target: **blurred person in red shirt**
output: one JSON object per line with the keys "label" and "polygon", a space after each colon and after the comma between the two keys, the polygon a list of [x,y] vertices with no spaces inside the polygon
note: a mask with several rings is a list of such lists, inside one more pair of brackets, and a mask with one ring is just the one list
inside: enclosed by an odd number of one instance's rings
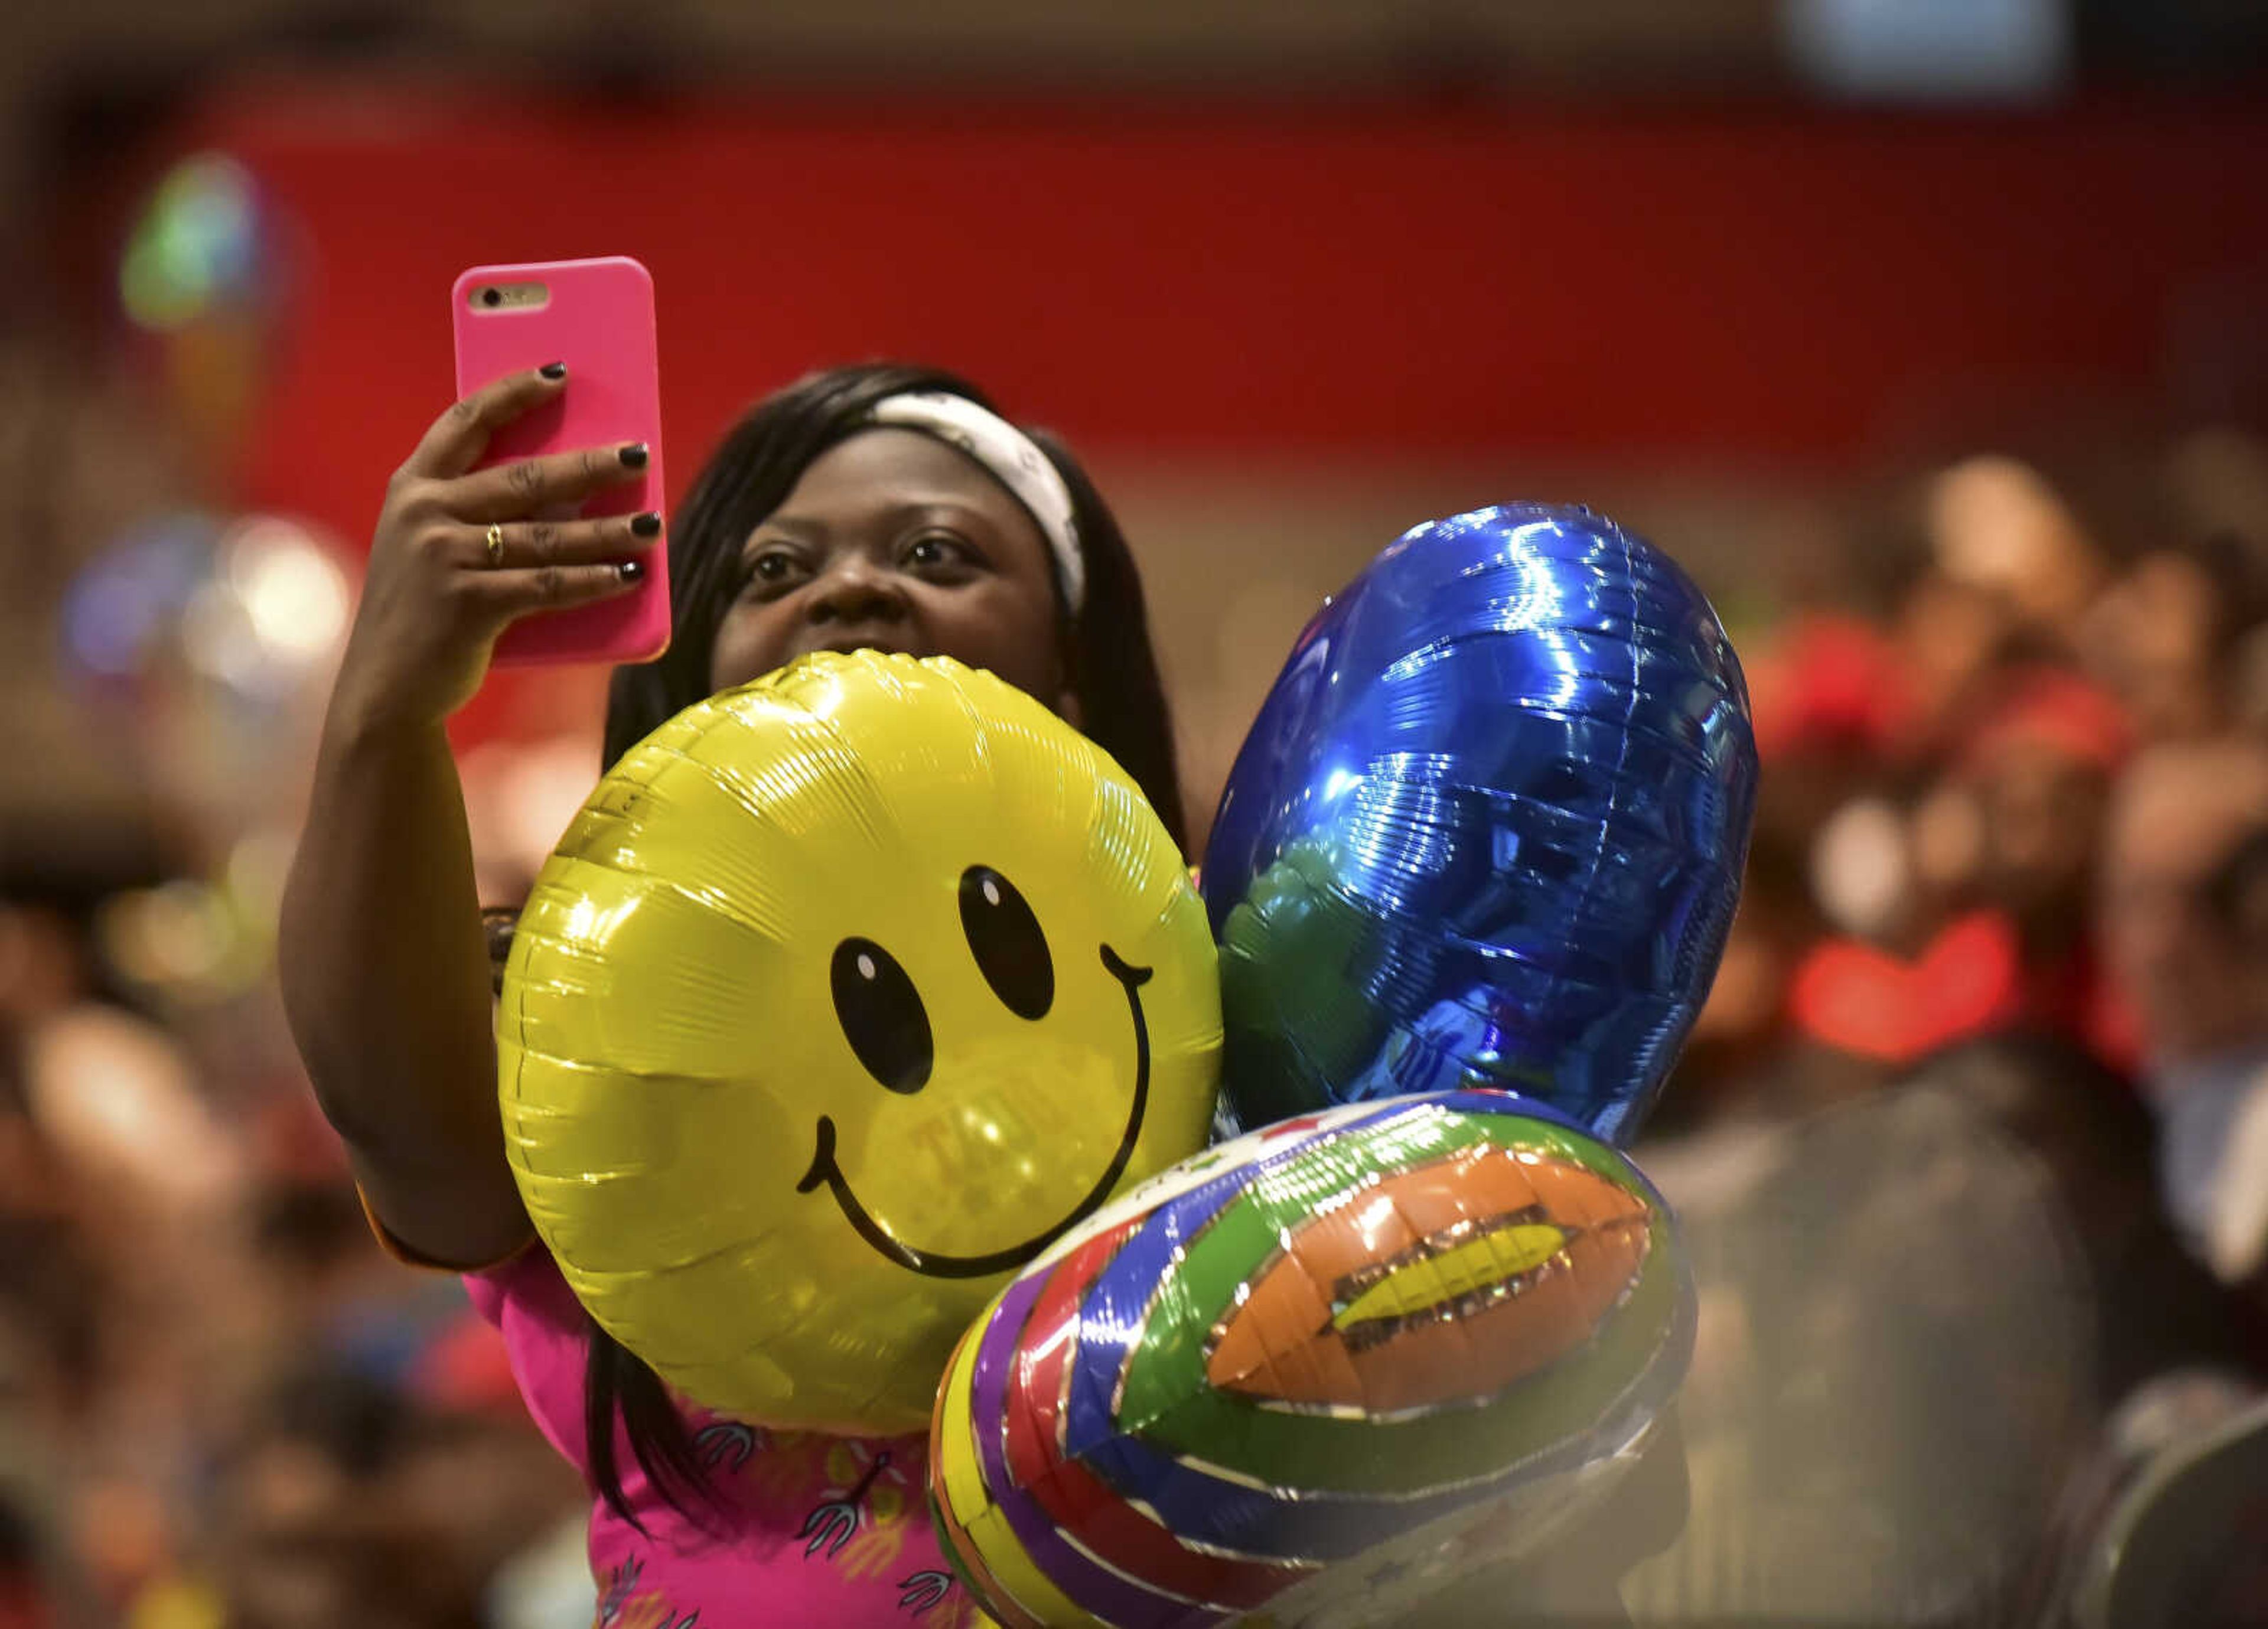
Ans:
{"label": "blurred person in red shirt", "polygon": [[1813,888],[1840,931],[1808,952],[1791,980],[1789,1012],[1797,1033],[1831,1050],[1899,1066],[1962,1037],[2022,1026],[2070,1035],[2121,1066],[2132,1058],[2125,1022],[2089,941],[2088,901],[2109,797],[2130,738],[2123,714],[2107,695],[2058,666],[2025,664],[1995,669],[1990,703],[1952,745],[1948,767],[1914,799],[1876,798],[1848,805],[1822,826],[1812,856]]}

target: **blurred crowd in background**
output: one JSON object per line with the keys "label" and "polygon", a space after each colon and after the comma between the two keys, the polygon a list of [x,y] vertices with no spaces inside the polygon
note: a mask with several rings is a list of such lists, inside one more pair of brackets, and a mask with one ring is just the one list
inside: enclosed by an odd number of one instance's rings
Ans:
{"label": "blurred crowd in background", "polygon": [[[1615,461],[1456,447],[1447,476],[1407,455],[1356,498],[1322,462],[1180,484],[1134,453],[1094,461],[1146,567],[1197,795],[1208,797],[1306,611],[1399,527],[1488,499],[1593,498],[1689,562],[1725,614],[1748,668],[1764,775],[1745,897],[1711,1001],[1637,1155],[1683,1214],[1703,1301],[1698,1350],[1682,1408],[1691,1493],[1685,1536],[1627,1581],[1639,1624],[2065,1625],[2119,1622],[2114,1595],[2156,1588],[2177,1623],[2268,1622],[2268,1481],[2257,1471],[2268,1379],[2268,443],[2259,276],[2198,345],[2232,361],[2206,411],[2141,412],[2073,439],[1948,405],[1969,445],[1926,457],[1882,452],[1832,481],[1752,467],[1715,486]],[[225,491],[270,378],[283,214],[249,161],[182,144],[79,228],[106,255],[104,343],[63,343],[26,316],[0,333],[0,454],[11,586],[0,624],[0,1629],[554,1629],[592,1618],[580,1536],[588,1496],[529,1426],[496,1341],[453,1283],[384,1259],[298,1067],[272,985],[273,919],[328,673],[349,620],[358,550],[335,520],[266,512]],[[464,760],[487,892],[521,889],[595,769],[596,679],[564,676]],[[1807,6],[1813,49],[1846,53],[1864,6]],[[372,498],[404,447],[374,436],[349,448]],[[2142,38],[2141,7],[2079,8]],[[2209,1474],[2249,1450],[2252,1479]],[[1618,361],[1641,398],[1649,357]],[[988,379],[984,354],[937,357]]]}
{"label": "blurred crowd in background", "polygon": [[[1974,456],[1926,475],[1880,515],[1842,607],[1800,615],[1754,649],[1749,666],[1764,770],[1757,833],[1734,939],[1694,1041],[1643,1146],[1703,1251],[1703,1353],[1686,1411],[1697,1435],[1693,1519],[1679,1551],[1647,1569],[1646,1598],[1810,1620],[2048,1623],[2097,1610],[2117,1493],[2158,1453],[2255,1417],[2268,1321],[2268,740],[2261,678],[2268,647],[2268,444],[2225,432],[2183,440],[2158,465],[2139,536],[2092,526],[2040,470],[2001,455]],[[2258,1622],[2264,1600],[2257,1462],[2250,1513],[2197,1519],[2208,1552],[2165,1559],[2195,1594],[2167,1622]]]}

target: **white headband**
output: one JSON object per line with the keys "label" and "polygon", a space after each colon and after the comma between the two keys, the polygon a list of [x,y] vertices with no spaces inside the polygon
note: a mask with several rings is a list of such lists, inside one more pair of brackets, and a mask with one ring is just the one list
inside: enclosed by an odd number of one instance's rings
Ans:
{"label": "white headband", "polygon": [[876,405],[868,417],[872,423],[913,429],[931,435],[961,450],[998,479],[1034,517],[1054,557],[1067,607],[1075,616],[1082,607],[1085,581],[1084,564],[1070,490],[1056,467],[1027,436],[995,413],[963,397],[939,392],[916,392],[890,396]]}

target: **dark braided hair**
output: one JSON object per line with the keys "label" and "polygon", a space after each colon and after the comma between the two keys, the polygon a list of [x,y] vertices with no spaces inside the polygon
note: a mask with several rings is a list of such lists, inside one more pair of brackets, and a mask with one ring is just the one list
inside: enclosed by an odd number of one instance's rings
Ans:
{"label": "dark braided hair", "polygon": [[[747,536],[780,505],[814,460],[865,428],[880,402],[906,392],[943,392],[993,407],[969,382],[939,370],[895,364],[866,364],[813,373],[761,402],[736,423],[703,468],[670,528],[673,643],[655,661],[617,668],[611,682],[603,751],[608,766],[657,726],[709,696],[715,638],[740,586],[740,555]],[[1086,571],[1085,601],[1075,617],[1066,613],[1060,580],[1057,585],[1060,646],[1085,733],[1111,756],[1142,790],[1178,846],[1188,846],[1170,716],[1155,660],[1138,568],[1118,525],[1083,468],[1053,436],[1027,431],[1063,477],[1071,495]],[[605,1503],[633,1525],[615,1447],[617,1420],[639,1466],[663,1499],[694,1520],[688,1500],[713,1498],[681,1419],[655,1372],[593,1323],[585,1375],[585,1429],[592,1478]]]}

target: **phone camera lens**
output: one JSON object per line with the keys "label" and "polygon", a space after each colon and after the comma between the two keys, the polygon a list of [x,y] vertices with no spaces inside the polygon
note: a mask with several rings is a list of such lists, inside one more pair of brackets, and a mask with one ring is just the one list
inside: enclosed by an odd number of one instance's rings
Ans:
{"label": "phone camera lens", "polygon": [[481,296],[482,301],[486,306],[493,308],[500,305],[502,301],[501,291],[494,287],[489,287],[482,291]]}

